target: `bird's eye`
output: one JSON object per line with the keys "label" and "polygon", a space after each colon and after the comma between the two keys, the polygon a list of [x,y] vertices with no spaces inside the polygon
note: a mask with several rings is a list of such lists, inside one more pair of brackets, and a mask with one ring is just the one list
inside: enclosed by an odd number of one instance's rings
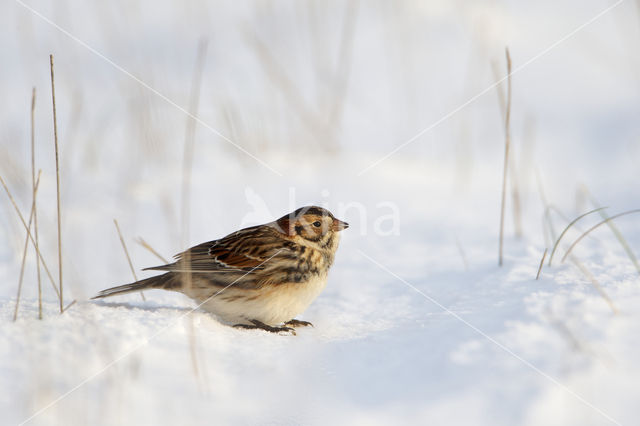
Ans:
{"label": "bird's eye", "polygon": [[315,221],[313,224],[313,226],[318,227],[322,226],[321,225],[321,222],[319,221]]}

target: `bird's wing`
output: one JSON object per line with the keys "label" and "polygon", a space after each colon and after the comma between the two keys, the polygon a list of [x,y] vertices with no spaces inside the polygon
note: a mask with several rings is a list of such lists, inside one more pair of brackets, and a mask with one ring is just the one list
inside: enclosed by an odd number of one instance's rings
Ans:
{"label": "bird's wing", "polygon": [[265,263],[272,258],[277,256],[284,250],[291,252],[289,248],[283,247],[281,238],[277,235],[278,231],[271,227],[264,225],[241,229],[221,239],[212,241],[195,246],[175,256],[176,262],[146,269],[182,272],[233,273],[231,272],[251,273],[265,268]]}

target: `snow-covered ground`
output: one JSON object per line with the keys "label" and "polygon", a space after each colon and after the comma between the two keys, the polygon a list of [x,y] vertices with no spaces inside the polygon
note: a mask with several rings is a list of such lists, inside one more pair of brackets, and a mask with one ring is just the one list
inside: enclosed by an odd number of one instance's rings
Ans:
{"label": "snow-covered ground", "polygon": [[[640,21],[637,1],[499,2],[220,2],[76,2],[11,0],[0,5],[0,171],[25,216],[31,204],[30,123],[31,88],[36,86],[36,164],[42,171],[38,216],[42,253],[57,279],[56,199],[48,54],[54,53],[61,164],[65,304],[77,300],[62,316],[48,278],[43,275],[44,319],[39,321],[35,256],[29,248],[18,320],[13,320],[25,232],[5,193],[0,202],[0,424],[387,424],[578,425],[637,424],[640,370],[640,274],[610,228],[603,225],[579,243],[566,263],[560,260],[572,241],[603,218],[596,213],[582,219],[563,239],[552,263],[535,280],[542,255],[570,220],[600,204],[609,216],[640,207]],[[166,258],[191,245],[223,236],[243,226],[266,222],[308,203],[323,205],[352,225],[345,233],[326,289],[301,317],[315,324],[294,337],[229,328],[181,295],[157,291],[90,302],[96,291],[133,280],[112,221],[117,218],[140,278],[151,274],[139,270],[161,262],[134,240],[141,236]],[[511,188],[507,198],[504,266],[497,266],[504,127],[495,81],[505,75],[504,45],[513,58],[512,163],[522,209],[522,236],[516,235]],[[183,156],[191,89],[200,39],[207,41],[195,132],[188,242],[181,236]],[[640,256],[640,217],[631,213],[614,222],[633,252]]]}

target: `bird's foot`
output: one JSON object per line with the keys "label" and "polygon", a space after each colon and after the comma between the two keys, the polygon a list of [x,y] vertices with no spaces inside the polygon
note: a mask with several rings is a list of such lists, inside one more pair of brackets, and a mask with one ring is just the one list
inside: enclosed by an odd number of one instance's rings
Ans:
{"label": "bird's foot", "polygon": [[304,327],[309,326],[314,327],[312,323],[310,322],[294,319],[291,320],[286,322],[285,321],[285,326],[288,326],[293,328],[300,327]]}
{"label": "bird's foot", "polygon": [[296,336],[296,333],[294,329],[290,327],[284,326],[270,326],[261,322],[257,320],[251,320],[253,325],[243,324],[238,324],[234,325],[235,328],[254,329],[259,329],[270,332],[275,333],[286,332]]}

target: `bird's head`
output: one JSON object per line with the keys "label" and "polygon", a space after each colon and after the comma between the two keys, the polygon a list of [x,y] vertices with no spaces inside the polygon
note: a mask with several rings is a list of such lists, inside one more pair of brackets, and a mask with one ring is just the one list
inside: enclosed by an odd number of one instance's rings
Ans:
{"label": "bird's head", "polygon": [[338,233],[348,227],[348,223],[342,221],[334,217],[331,212],[323,208],[315,206],[306,206],[298,209],[282,217],[275,222],[280,231],[295,241],[299,243],[317,248],[333,250],[337,249]]}

